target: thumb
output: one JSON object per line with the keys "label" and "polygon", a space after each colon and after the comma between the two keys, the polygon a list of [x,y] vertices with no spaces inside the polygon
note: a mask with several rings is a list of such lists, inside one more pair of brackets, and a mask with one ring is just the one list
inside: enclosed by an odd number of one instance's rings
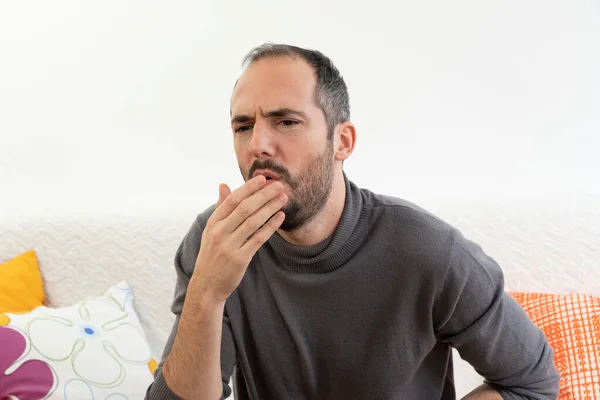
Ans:
{"label": "thumb", "polygon": [[219,207],[231,193],[231,191],[227,185],[225,184],[220,184],[219,187],[219,198],[217,203],[217,207]]}

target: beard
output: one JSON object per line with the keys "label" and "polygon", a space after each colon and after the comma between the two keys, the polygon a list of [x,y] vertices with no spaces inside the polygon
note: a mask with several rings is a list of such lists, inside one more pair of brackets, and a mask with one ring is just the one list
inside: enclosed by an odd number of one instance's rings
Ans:
{"label": "beard", "polygon": [[251,178],[256,170],[263,169],[268,169],[278,174],[282,183],[287,183],[291,189],[291,193],[285,206],[281,209],[285,214],[285,218],[279,229],[290,233],[302,227],[312,220],[323,210],[332,191],[333,177],[333,140],[329,140],[324,152],[308,159],[308,160],[299,173],[293,175],[284,167],[275,163],[272,159],[260,160],[255,160],[246,175],[240,166],[242,175],[246,181]]}

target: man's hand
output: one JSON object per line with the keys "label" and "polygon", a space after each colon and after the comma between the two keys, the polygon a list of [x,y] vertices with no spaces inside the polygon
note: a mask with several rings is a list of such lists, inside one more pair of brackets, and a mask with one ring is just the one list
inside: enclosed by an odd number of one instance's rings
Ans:
{"label": "man's hand", "polygon": [[288,199],[282,192],[283,186],[278,182],[265,186],[266,179],[261,175],[247,182],[232,193],[226,185],[220,185],[217,207],[208,220],[202,235],[199,253],[196,259],[195,268],[189,284],[177,331],[171,351],[165,361],[162,371],[166,383],[173,392],[185,399],[218,399],[222,394],[221,366],[220,357],[222,334],[223,315],[226,300],[239,284],[253,256],[283,222],[284,216],[280,210]]}
{"label": "man's hand", "polygon": [[219,185],[219,199],[216,209],[209,219],[202,235],[201,245],[192,279],[217,302],[225,301],[240,283],[253,256],[281,225],[285,217],[281,209],[287,201],[287,196],[282,193],[283,185],[278,182],[265,186],[266,180],[265,176],[257,176],[246,183],[232,193],[225,184]]}
{"label": "man's hand", "polygon": [[461,400],[501,400],[503,399],[499,392],[489,386],[484,384],[480,386],[473,391],[467,395]]}

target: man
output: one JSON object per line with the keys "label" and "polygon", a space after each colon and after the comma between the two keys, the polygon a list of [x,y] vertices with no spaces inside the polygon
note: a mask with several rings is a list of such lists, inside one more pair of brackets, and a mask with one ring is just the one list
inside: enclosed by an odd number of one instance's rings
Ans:
{"label": "man", "polygon": [[320,53],[286,45],[267,44],[254,49],[245,59],[247,66],[235,86],[231,100],[231,124],[236,155],[245,184],[233,192],[225,185],[220,185],[218,203],[199,215],[177,251],[175,262],[178,279],[172,309],[177,318],[153,384],[148,388],[147,399],[219,399],[231,395],[228,383],[233,374],[236,399],[454,399],[452,346],[486,378],[486,383],[466,397],[470,399],[556,399],[559,377],[553,363],[553,352],[542,333],[504,290],[502,271],[495,262],[457,230],[418,207],[402,200],[359,188],[349,180],[341,167],[356,145],[356,132],[349,115],[349,100],[345,82],[331,61]]}

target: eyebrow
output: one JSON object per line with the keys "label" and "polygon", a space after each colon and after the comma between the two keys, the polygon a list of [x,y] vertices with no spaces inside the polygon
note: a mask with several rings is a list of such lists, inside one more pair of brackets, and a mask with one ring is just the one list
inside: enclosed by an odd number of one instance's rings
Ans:
{"label": "eyebrow", "polygon": [[[301,111],[288,108],[278,108],[267,112],[262,114],[265,118],[282,117],[291,116],[295,116],[299,117],[303,119],[308,119],[307,114]],[[246,115],[236,115],[231,121],[231,125],[245,123],[253,120],[253,117]]]}

